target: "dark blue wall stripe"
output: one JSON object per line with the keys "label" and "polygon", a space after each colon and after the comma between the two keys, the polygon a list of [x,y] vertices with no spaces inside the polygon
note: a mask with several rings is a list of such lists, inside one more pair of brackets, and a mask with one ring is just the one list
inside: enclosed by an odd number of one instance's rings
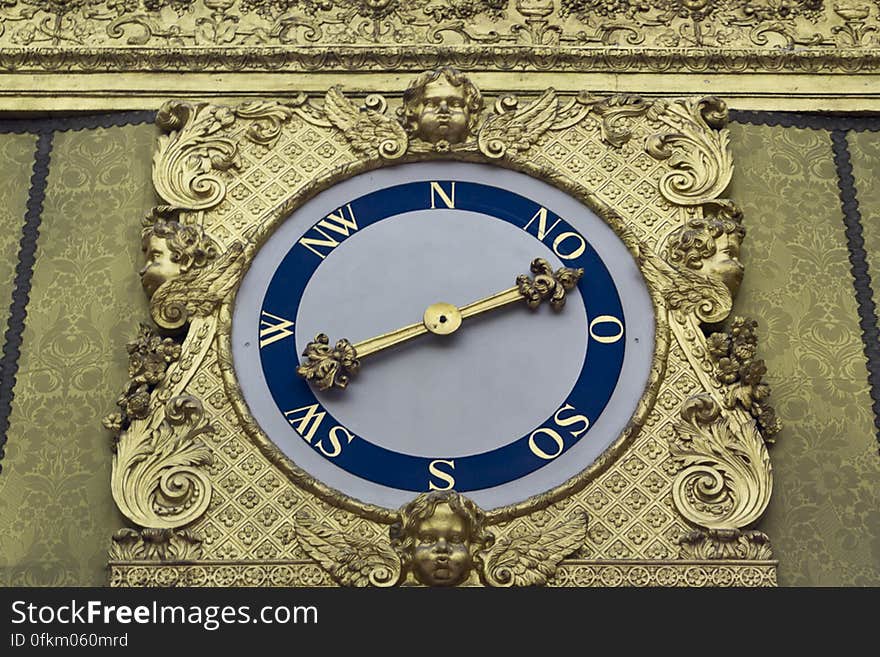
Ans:
{"label": "dark blue wall stripe", "polygon": [[[9,317],[0,365],[0,460],[4,455],[19,358],[29,299],[41,217],[49,168],[49,164],[53,132],[41,132],[38,138],[34,165],[17,263]],[[2,463],[0,463],[0,473],[2,473]]]}
{"label": "dark blue wall stripe", "polygon": [[835,163],[838,175],[838,184],[846,229],[845,231],[862,336],[868,371],[868,378],[878,442],[880,442],[880,333],[876,305],[875,305],[863,236],[863,230],[846,130],[833,130],[831,136]]}
{"label": "dark blue wall stripe", "polygon": [[0,119],[0,133],[40,133],[52,131],[66,131],[116,127],[148,123],[153,123],[156,113],[152,111],[133,111],[96,115],[85,115],[36,119],[32,118],[14,119]]}
{"label": "dark blue wall stripe", "polygon": [[0,120],[0,133],[25,134],[35,134],[38,138],[15,275],[11,305],[0,362],[0,474],[6,445],[11,411],[29,299],[49,167],[54,132],[115,127],[154,122],[155,112],[147,111],[95,115],[88,115],[42,119],[25,118]]}
{"label": "dark blue wall stripe", "polygon": [[731,121],[747,124],[814,129],[831,131],[835,130],[850,131],[880,131],[880,117],[876,116],[863,117],[842,115],[784,112],[772,112],[731,110],[729,114]]}

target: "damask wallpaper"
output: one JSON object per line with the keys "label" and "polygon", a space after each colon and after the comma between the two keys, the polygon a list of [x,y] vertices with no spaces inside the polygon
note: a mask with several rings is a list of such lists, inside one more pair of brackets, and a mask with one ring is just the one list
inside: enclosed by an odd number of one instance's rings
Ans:
{"label": "damask wallpaper", "polygon": [[751,125],[731,126],[736,171],[731,194],[742,206],[748,230],[742,254],[748,271],[734,310],[759,319],[763,353],[778,413],[786,424],[771,452],[774,469],[774,495],[761,527],[771,537],[780,562],[778,576],[781,585],[879,585],[880,573],[880,461],[870,395],[830,135],[828,131]]}
{"label": "damask wallpaper", "polygon": [[[854,174],[858,182],[858,196],[866,251],[871,272],[880,272],[880,135],[874,132],[850,132],[848,136],[848,142],[852,155]],[[880,275],[872,277],[873,298],[876,310],[880,308]]]}
{"label": "damask wallpaper", "polygon": [[[106,583],[106,552],[112,532],[124,524],[109,496],[110,444],[99,418],[114,409],[115,396],[126,379],[125,345],[148,314],[136,275],[140,258],[138,238],[141,216],[154,203],[150,182],[150,155],[156,129],[145,123],[53,133],[39,237],[0,482],[0,585],[100,585]],[[775,404],[785,426],[772,450],[776,491],[760,528],[770,536],[779,562],[779,585],[880,585],[880,458],[863,342],[831,133],[827,130],[769,126],[745,119],[730,126],[736,169],[731,194],[744,209],[748,231],[743,257],[748,272],[734,312],[757,318]],[[880,267],[880,197],[876,174],[880,161],[880,132],[848,133],[869,261]],[[0,148],[21,182],[0,185],[1,248],[14,251],[23,212],[23,192],[33,164],[35,137],[1,134]],[[0,293],[9,299],[13,264],[2,261]]]}
{"label": "damask wallpaper", "polygon": [[109,534],[123,524],[109,495],[110,461],[109,438],[99,418],[113,408],[114,396],[127,379],[125,345],[147,313],[137,277],[141,217],[153,201],[149,180],[153,129],[149,124],[123,127],[55,133],[25,327],[0,488],[0,583],[27,585],[102,585]]}
{"label": "damask wallpaper", "polygon": [[37,137],[32,133],[2,135],[0,142],[0,156],[4,164],[3,175],[0,179],[0,257],[0,322],[0,326],[6,328],[14,281],[22,224],[25,214],[37,141]]}

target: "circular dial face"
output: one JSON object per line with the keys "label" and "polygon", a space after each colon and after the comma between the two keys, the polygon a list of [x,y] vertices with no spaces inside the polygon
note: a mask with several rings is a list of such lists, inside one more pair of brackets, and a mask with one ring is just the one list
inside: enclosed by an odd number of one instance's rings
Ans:
{"label": "circular dial face", "polygon": [[[428,163],[397,166],[355,176],[315,196],[284,221],[256,254],[237,294],[232,331],[233,363],[248,409],[271,440],[295,463],[323,483],[364,502],[397,508],[423,491],[456,489],[487,509],[514,504],[558,486],[590,466],[623,432],[646,388],[654,345],[654,318],[649,294],[635,262],[615,233],[589,208],[560,190],[527,175],[485,165],[458,163]],[[330,349],[343,337],[354,345],[412,324],[427,327],[424,335],[360,359],[360,369],[345,388],[320,389],[297,374],[305,348],[320,332],[329,336]],[[564,266],[584,272],[557,312],[546,301],[533,311],[523,299],[461,320],[465,306],[515,286],[535,258],[543,258],[555,271]]]}

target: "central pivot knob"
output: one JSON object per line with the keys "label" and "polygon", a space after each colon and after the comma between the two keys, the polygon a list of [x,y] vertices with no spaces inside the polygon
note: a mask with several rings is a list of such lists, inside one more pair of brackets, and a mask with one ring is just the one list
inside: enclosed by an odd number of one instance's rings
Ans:
{"label": "central pivot knob", "polygon": [[441,302],[430,305],[426,310],[423,317],[423,323],[426,329],[430,332],[439,335],[447,335],[453,333],[461,326],[462,318],[460,311],[456,306],[446,303]]}

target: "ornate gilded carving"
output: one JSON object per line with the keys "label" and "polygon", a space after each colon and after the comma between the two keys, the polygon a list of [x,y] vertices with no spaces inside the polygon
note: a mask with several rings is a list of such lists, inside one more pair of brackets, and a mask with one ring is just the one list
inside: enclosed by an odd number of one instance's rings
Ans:
{"label": "ornate gilded carving", "polygon": [[167,133],[160,136],[154,157],[153,184],[158,194],[172,207],[195,210],[209,208],[220,202],[225,195],[226,185],[220,173],[239,165],[237,158],[237,147],[231,139],[219,135],[223,129],[234,123],[235,117],[230,109],[206,104],[191,105],[170,100],[159,109],[156,124]]}
{"label": "ornate gilded carving", "polygon": [[[745,236],[741,213],[733,205],[718,205],[710,210],[706,210],[704,218],[690,220],[670,237],[669,262],[682,267],[685,276],[690,270],[711,281],[722,284],[727,290],[731,298],[737,293],[743,277],[744,268],[739,259],[739,255],[742,241]],[[700,318],[709,323],[719,320]],[[729,304],[725,304],[729,313]]]}
{"label": "ornate gilded carving", "polygon": [[565,306],[565,293],[575,288],[584,273],[582,269],[560,268],[555,272],[547,261],[541,258],[536,258],[530,265],[531,272],[535,275],[533,280],[525,275],[519,275],[516,280],[519,292],[524,297],[529,308],[537,309],[543,301],[549,301],[551,307],[557,312]]}
{"label": "ornate gilded carving", "polygon": [[485,583],[491,586],[500,587],[545,585],[552,580],[562,560],[580,548],[584,542],[588,523],[587,515],[584,512],[536,534],[502,538],[491,550],[484,551],[481,555],[483,562],[483,575]]}
{"label": "ornate gilded carving", "polygon": [[104,0],[80,0],[64,3],[41,0],[8,0],[4,5],[2,42],[12,46],[48,46],[66,42],[84,48],[91,44],[127,46],[234,46],[343,44],[425,44],[503,46],[518,45],[572,47],[588,50],[635,45],[657,49],[687,49],[732,48],[756,50],[769,47],[814,49],[831,47],[869,49],[877,46],[877,33],[870,23],[877,14],[872,4],[826,3],[819,0],[794,0],[785,4],[754,0],[652,0],[640,3],[625,0],[609,3],[596,0],[562,0],[557,11],[552,0],[487,0],[445,3],[434,0],[283,0],[243,0],[237,8],[232,0],[147,0],[123,6]]}
{"label": "ornate gilded carving", "polygon": [[129,380],[116,404],[121,410],[105,417],[103,421],[104,426],[116,435],[128,428],[133,420],[144,420],[150,412],[150,399],[152,390],[164,379],[168,366],[179,359],[181,352],[180,344],[171,338],[159,337],[150,326],[142,323],[137,338],[126,345],[129,356]]}
{"label": "ornate gilded carving", "polygon": [[160,286],[151,297],[151,314],[154,321],[164,330],[178,330],[197,318],[210,316],[230,292],[235,282],[235,275],[243,265],[243,246],[239,243],[234,243],[208,267],[189,270]]}
{"label": "ornate gilded carving", "polygon": [[583,92],[578,97],[579,102],[594,109],[597,115],[602,117],[601,131],[602,139],[615,148],[619,148],[631,139],[632,132],[628,125],[630,119],[643,116],[652,108],[652,104],[640,96],[627,94],[623,94],[605,98]]}
{"label": "ornate gilded carving", "polygon": [[766,534],[755,530],[718,530],[711,529],[693,531],[679,539],[681,550],[680,554],[683,559],[704,560],[735,560],[766,561],[772,559],[773,555],[769,539]]}
{"label": "ornate gilded carving", "polygon": [[145,528],[172,529],[186,525],[202,515],[210,502],[211,482],[203,466],[211,464],[211,454],[200,437],[215,430],[205,419],[203,406],[199,400],[189,395],[182,395],[173,398],[166,404],[161,424],[144,435],[132,429],[121,434],[116,444],[111,485],[114,499],[121,512],[133,522]]}
{"label": "ornate gilded carving", "polygon": [[[123,428],[125,462],[114,464],[114,492],[124,513],[143,530],[119,534],[111,564],[114,585],[233,585],[464,586],[773,585],[775,573],[766,537],[750,528],[765,510],[772,483],[762,432],[774,424],[747,325],[738,325],[743,339],[712,337],[728,314],[743,273],[737,252],[744,233],[740,213],[723,195],[732,170],[722,105],[713,101],[646,100],[632,95],[605,96],[548,89],[495,96],[480,91],[464,73],[446,68],[417,76],[406,89],[376,85],[365,91],[333,89],[286,103],[253,102],[226,110],[206,105],[172,105],[153,167],[158,191],[171,208],[157,213],[145,242],[150,262],[143,276],[160,342],[144,362],[158,359],[165,330],[174,334],[181,353],[165,365],[145,364],[140,378],[161,379],[149,388],[148,414]],[[640,265],[657,312],[651,376],[637,410],[615,444],[589,468],[540,496],[484,512],[456,494],[424,494],[399,510],[366,505],[326,486],[285,456],[254,421],[238,387],[231,354],[232,295],[248,261],[266,238],[303,200],[356,173],[398,161],[447,159],[496,164],[548,180],[593,208],[623,240]],[[567,42],[569,31],[552,29],[550,2],[510,0],[505,16],[521,27],[496,33],[493,44]],[[320,380],[348,381],[360,356],[357,345],[332,345],[326,337],[301,361]],[[551,284],[549,264],[512,294],[561,306],[563,292],[578,281],[574,272]],[[472,68],[482,61],[503,62],[505,70],[534,67],[534,54],[481,50],[464,55],[452,47],[441,56]],[[286,37],[319,43],[330,33],[314,28],[333,3],[313,3],[315,14],[285,23]],[[477,20],[436,31],[434,45],[477,32],[490,11]],[[339,47],[331,49],[339,66],[368,70],[377,62]],[[156,487],[157,463],[175,461],[188,473]],[[415,67],[415,49],[400,48],[379,67]],[[570,52],[548,52],[544,64],[565,70]],[[421,9],[390,2],[385,22]],[[319,70],[330,54],[317,46],[307,66]],[[377,22],[370,12],[358,18],[362,40]],[[726,382],[721,372],[733,372],[722,359],[737,360],[737,381]],[[174,236],[179,230],[187,247],[175,255]],[[605,33],[612,41],[630,33],[623,28]],[[581,26],[584,49],[594,35]],[[294,55],[281,66],[306,65]],[[289,16],[307,5],[291,1]],[[135,563],[144,559],[166,560],[165,564]],[[152,228],[161,218],[169,232]],[[376,44],[388,38],[382,24]],[[197,506],[212,498],[208,512]]]}
{"label": "ornate gilded carving", "polygon": [[184,530],[158,529],[143,529],[139,531],[126,528],[118,530],[114,535],[110,551],[110,559],[121,561],[193,561],[199,559],[202,555],[202,541],[191,532]]}
{"label": "ornate gilded carving", "polygon": [[[152,299],[156,292],[166,283],[184,274],[198,271],[216,258],[218,253],[217,247],[198,227],[181,224],[174,216],[174,211],[166,207],[158,207],[144,219],[141,245],[145,258],[145,265],[139,272],[142,286],[148,298]],[[165,328],[180,328],[180,325],[162,327]]]}
{"label": "ornate gilded carving", "polygon": [[682,467],[673,484],[673,496],[677,509],[690,521],[708,531],[691,532],[682,539],[682,556],[705,559],[770,559],[769,538],[760,532],[742,530],[757,521],[766,509],[772,490],[771,464],[763,440],[751,418],[738,413],[723,414],[717,403],[708,395],[699,395],[687,399],[682,410],[682,421],[677,425],[679,441],[671,446],[672,453]]}
{"label": "ornate gilded carving", "polygon": [[154,157],[153,182],[157,192],[172,209],[203,210],[213,207],[222,201],[226,192],[226,180],[222,173],[241,166],[237,144],[222,133],[240,118],[251,120],[245,135],[247,139],[261,145],[270,145],[280,133],[281,125],[295,114],[314,122],[316,112],[308,106],[306,96],[302,94],[287,104],[262,101],[252,101],[230,108],[201,103],[194,105],[170,100],[161,106],[155,122],[166,133],[159,137]]}
{"label": "ornate gilded carving", "polygon": [[769,387],[760,381],[765,371],[762,361],[756,361],[755,323],[736,317],[729,333],[712,332],[707,339],[699,325],[719,322],[727,316],[745,271],[738,257],[744,233],[741,213],[729,202],[719,202],[701,218],[691,220],[673,233],[668,242],[668,259],[677,269],[679,286],[671,289],[668,297],[674,318],[673,330],[707,392],[686,398],[669,447],[680,469],[673,483],[673,498],[676,508],[687,520],[701,528],[679,538],[682,558],[707,559],[771,559],[769,539],[762,533],[746,529],[760,518],[768,505],[772,489],[772,474],[762,429],[769,440],[781,427],[768,403]]}
{"label": "ornate gilded carving", "polygon": [[372,109],[369,102],[360,108],[344,97],[339,87],[334,87],[325,95],[324,111],[332,124],[342,131],[354,149],[361,153],[370,154],[376,153],[386,159],[396,159],[405,153],[408,145],[407,136],[400,124],[393,119],[384,115],[387,103],[377,100],[376,104],[379,109]]}
{"label": "ornate gilded carving", "polygon": [[587,527],[587,517],[582,512],[546,531],[495,541],[495,536],[486,529],[484,513],[472,501],[453,491],[422,493],[399,511],[399,519],[390,527],[390,542],[367,541],[339,532],[306,518],[299,518],[297,526],[301,544],[308,554],[317,561],[341,584],[351,586],[392,586],[406,583],[409,574],[413,583],[441,587],[456,586],[467,583],[473,570],[485,585],[499,587],[545,585],[552,579],[562,559],[575,551],[584,543]]}
{"label": "ornate gilded carving", "polygon": [[[712,561],[711,566],[704,563],[646,560],[612,563],[601,563],[565,559],[548,586],[559,587],[738,587],[776,586],[776,569],[773,562]],[[166,587],[197,586],[227,587],[232,586],[269,586],[300,587],[332,586],[336,584],[329,574],[310,560],[297,560],[280,563],[262,564],[231,562],[222,564],[192,563],[173,565],[116,562],[110,566],[110,586]]]}
{"label": "ornate gilded carving", "polygon": [[[551,88],[534,102],[521,109],[515,109],[489,117],[480,131],[479,140],[480,150],[490,158],[500,158],[507,153],[516,154],[528,150],[546,130],[550,128],[557,119],[559,109],[556,94]],[[514,106],[514,98],[510,104]]]}
{"label": "ornate gilded carving", "polygon": [[104,423],[115,435],[111,488],[119,510],[143,531],[125,530],[113,538],[119,554],[175,559],[199,553],[198,541],[192,534],[170,531],[193,522],[205,512],[211,500],[212,483],[205,469],[214,461],[202,438],[215,430],[205,416],[202,401],[184,391],[210,344],[217,322],[211,315],[231,289],[236,265],[241,266],[242,245],[234,244],[221,256],[216,245],[199,227],[179,223],[170,207],[157,207],[143,222],[142,246],[146,262],[140,273],[142,285],[150,300],[153,319],[163,331],[187,331],[182,340],[161,336],[143,323],[138,339],[128,345],[130,379],[118,403],[123,412],[106,417]]}
{"label": "ornate gilded carving", "polygon": [[411,82],[404,94],[400,117],[408,135],[438,151],[448,150],[472,137],[483,105],[482,96],[474,84],[465,76],[455,69],[445,67],[424,73]]}
{"label": "ornate gilded carving", "polygon": [[[554,126],[561,114],[557,97],[553,90],[548,90],[534,102],[521,108],[515,96],[504,97],[496,106],[496,112],[483,118],[483,101],[481,92],[467,77],[454,68],[445,67],[429,71],[416,78],[405,91],[402,105],[398,111],[399,124],[383,114],[388,105],[379,95],[368,96],[363,106],[359,106],[344,97],[339,88],[330,89],[325,99],[324,111],[332,124],[340,129],[358,152],[366,154],[377,152],[383,159],[396,159],[409,150],[414,153],[480,150],[486,156],[494,159],[528,150],[543,133]],[[565,118],[574,123],[584,117],[586,111],[571,113],[570,108]]]}
{"label": "ornate gilded carving", "polygon": [[329,337],[324,334],[318,334],[313,341],[308,343],[302,355],[305,361],[297,367],[296,373],[316,385],[319,389],[324,390],[336,387],[343,389],[347,387],[351,377],[359,371],[360,363],[357,357],[357,352],[353,345],[346,339],[339,339],[332,349],[329,345]]}
{"label": "ornate gilded carving", "polygon": [[368,586],[385,587],[397,585],[401,576],[402,563],[399,556],[388,542],[365,540],[355,536],[349,536],[334,529],[306,518],[297,518],[298,536],[301,545],[308,555],[320,564],[337,582],[344,586],[364,587]]}
{"label": "ornate gilded carving", "polygon": [[668,159],[673,170],[665,174],[660,183],[660,189],[666,199],[679,205],[701,205],[713,201],[721,196],[729,184],[733,170],[729,145],[729,132],[723,127],[727,120],[727,109],[725,104],[717,98],[704,98],[698,101],[679,101],[667,104],[655,103],[651,110],[652,118],[666,127],[663,131],[650,137],[645,148],[656,159]]}
{"label": "ornate gilded carving", "polygon": [[767,371],[764,361],[756,358],[757,345],[756,320],[736,316],[732,321],[729,329],[724,332],[714,332],[707,338],[707,346],[710,355],[716,363],[716,377],[726,388],[723,402],[726,409],[733,409],[739,407],[750,413],[757,423],[758,429],[766,442],[772,443],[776,434],[781,430],[781,424],[769,402],[770,386],[762,380]]}

